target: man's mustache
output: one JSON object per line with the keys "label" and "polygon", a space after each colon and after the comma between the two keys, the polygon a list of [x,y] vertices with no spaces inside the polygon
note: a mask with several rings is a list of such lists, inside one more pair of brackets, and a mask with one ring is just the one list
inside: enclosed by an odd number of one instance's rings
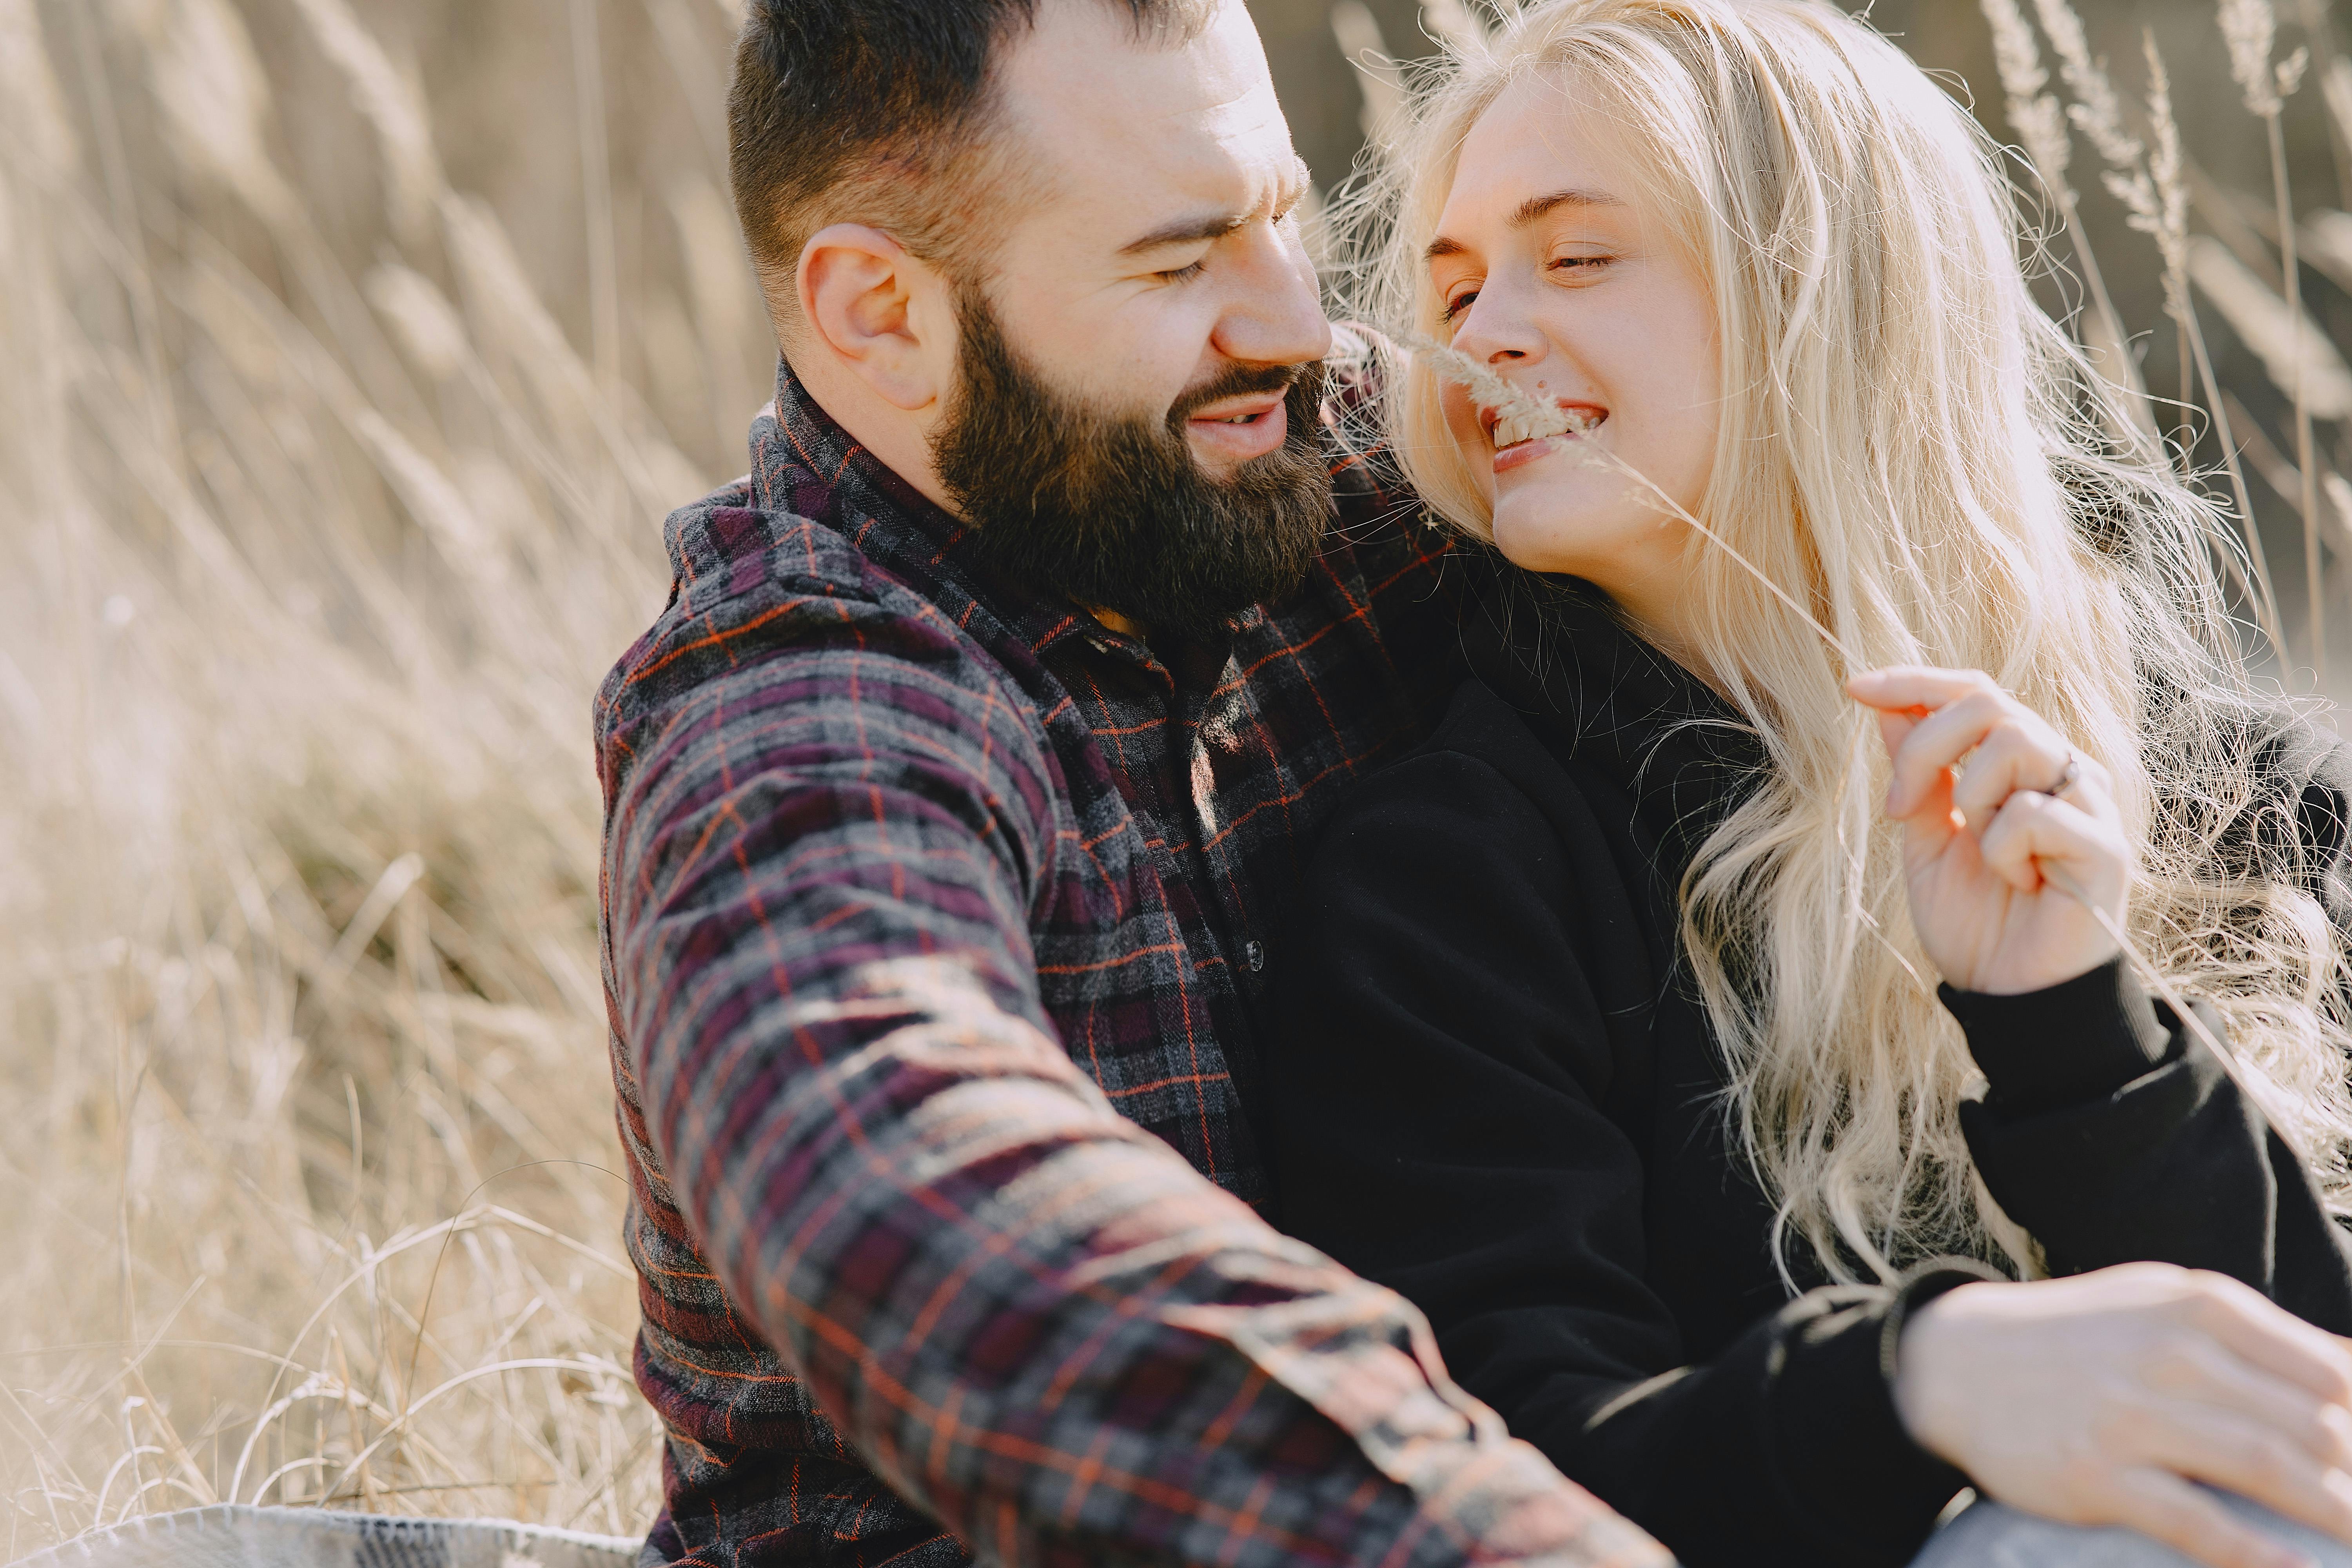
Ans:
{"label": "man's mustache", "polygon": [[1171,428],[1179,430],[1196,411],[1215,402],[1240,395],[1267,393],[1287,395],[1309,372],[1320,369],[1320,361],[1286,365],[1233,365],[1201,385],[1185,391],[1171,406],[1168,418]]}

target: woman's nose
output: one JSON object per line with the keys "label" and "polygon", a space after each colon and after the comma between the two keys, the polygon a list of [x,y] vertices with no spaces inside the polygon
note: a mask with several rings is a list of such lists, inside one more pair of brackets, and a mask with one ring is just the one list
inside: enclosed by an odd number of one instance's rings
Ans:
{"label": "woman's nose", "polygon": [[1453,337],[1452,347],[1491,366],[1530,363],[1544,357],[1548,344],[1542,333],[1505,289],[1489,287],[1481,290]]}

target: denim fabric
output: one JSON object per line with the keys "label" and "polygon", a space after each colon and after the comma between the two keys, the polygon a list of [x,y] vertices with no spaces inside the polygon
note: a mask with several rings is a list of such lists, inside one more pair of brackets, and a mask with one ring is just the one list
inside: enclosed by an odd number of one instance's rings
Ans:
{"label": "denim fabric", "polygon": [[16,1568],[635,1568],[639,1542],[497,1521],[452,1521],[373,1516],[304,1509],[224,1505],[153,1516],[87,1534],[16,1563]]}
{"label": "denim fabric", "polygon": [[[2198,1568],[2192,1559],[2131,1531],[2117,1528],[2088,1529],[2043,1521],[1991,1501],[1978,1501],[1935,1536],[1912,1568]],[[2323,1568],[2352,1568],[2352,1550],[2240,1497],[2216,1493],[2233,1512],[2254,1522],[2276,1539],[2306,1553]]]}

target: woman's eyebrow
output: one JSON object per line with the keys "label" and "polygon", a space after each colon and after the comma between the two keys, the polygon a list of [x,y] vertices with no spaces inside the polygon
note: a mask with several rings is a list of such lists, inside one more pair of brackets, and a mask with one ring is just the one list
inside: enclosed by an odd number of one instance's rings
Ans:
{"label": "woman's eyebrow", "polygon": [[1624,205],[1620,199],[1605,192],[1570,188],[1530,197],[1515,211],[1510,221],[1513,227],[1524,227],[1534,224],[1561,206],[1599,207],[1621,206]]}
{"label": "woman's eyebrow", "polygon": [[[1563,206],[1596,208],[1623,206],[1622,200],[1603,191],[1568,188],[1529,197],[1514,211],[1509,221],[1514,228],[1525,228]],[[1424,261],[1466,253],[1468,247],[1462,243],[1440,235],[1424,249]]]}

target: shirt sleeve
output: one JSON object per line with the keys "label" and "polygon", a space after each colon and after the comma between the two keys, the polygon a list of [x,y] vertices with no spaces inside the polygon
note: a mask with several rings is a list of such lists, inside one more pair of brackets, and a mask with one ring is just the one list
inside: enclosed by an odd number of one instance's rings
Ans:
{"label": "shirt sleeve", "polygon": [[1963,1478],[1911,1442],[1891,1404],[1892,1356],[1907,1304],[1985,1273],[1963,1264],[1927,1269],[1898,1289],[1820,1289],[1762,1318],[1710,1362],[1692,1363],[1669,1309],[1645,1281],[1643,1152],[1604,1109],[1643,1047],[1612,1038],[1612,977],[1587,967],[1619,879],[1599,832],[1570,834],[1480,755],[1435,749],[1375,775],[1328,832],[1310,866],[1284,1031],[1267,1063],[1285,1226],[1370,1278],[1394,1286],[1428,1313],[1450,1371],[1553,1461],[1695,1565],[1908,1563]]}
{"label": "shirt sleeve", "polygon": [[[2160,1260],[2229,1274],[2330,1332],[2352,1333],[2352,1238],[2327,1208],[2304,1163],[2206,1046],[2117,959],[2071,981],[2023,996],[1992,996],[1943,988],[1990,1087],[1982,1102],[1962,1106],[1963,1126],[1978,1167],[2002,1209],[2034,1236],[2053,1273],[2073,1274],[2123,1261]],[[2352,935],[2352,749],[2299,717],[2287,715],[2256,750],[2256,766],[2273,785],[2221,839],[2224,874],[2260,877],[2293,866],[2341,935]],[[2226,1027],[2218,1013],[2190,999],[2208,1032],[2227,1046]]]}
{"label": "shirt sleeve", "polygon": [[1445,1379],[1417,1312],[1281,1235],[1115,1110],[1063,1050],[1041,1008],[1027,933],[1055,858],[1051,760],[1030,717],[927,606],[887,608],[827,589],[816,612],[751,604],[693,623],[624,668],[608,756],[607,926],[616,1016],[656,1148],[694,1234],[726,1289],[877,1473],[990,1562],[1206,1563],[1547,1562],[1599,1568],[1664,1563],[1663,1551],[1572,1485]]}
{"label": "shirt sleeve", "polygon": [[[2210,1051],[2116,959],[2060,985],[2021,995],[1990,995],[1940,988],[1989,1083],[1984,1100],[1961,1106],[1962,1125],[1979,1170],[2001,1209],[2034,1237],[2053,1274],[2072,1275],[2126,1261],[2162,1261],[2228,1274],[2330,1332],[2352,1334],[2352,1238],[2326,1210],[2307,1168]],[[2217,1012],[2192,1002],[2208,1031],[2227,1046],[2226,1026]]]}

